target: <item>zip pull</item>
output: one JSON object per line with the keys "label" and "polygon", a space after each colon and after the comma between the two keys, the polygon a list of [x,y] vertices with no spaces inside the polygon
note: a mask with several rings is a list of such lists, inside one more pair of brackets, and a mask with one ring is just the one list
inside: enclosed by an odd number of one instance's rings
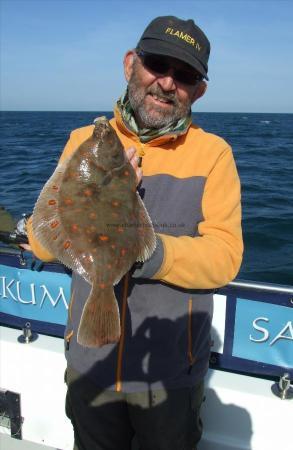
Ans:
{"label": "zip pull", "polygon": [[74,333],[73,330],[67,334],[65,338],[66,343],[65,348],[67,352],[69,350],[70,342],[70,341]]}
{"label": "zip pull", "polygon": [[141,167],[142,165],[142,159],[145,154],[144,148],[144,144],[141,144],[141,146],[138,152],[138,158],[139,156],[138,163],[138,167]]}

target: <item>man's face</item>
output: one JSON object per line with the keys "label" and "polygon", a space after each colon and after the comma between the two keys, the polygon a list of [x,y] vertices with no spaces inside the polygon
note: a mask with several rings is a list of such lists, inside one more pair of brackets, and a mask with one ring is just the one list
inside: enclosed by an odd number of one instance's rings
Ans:
{"label": "man's face", "polygon": [[[189,114],[192,103],[203,94],[202,89],[205,85],[204,81],[196,82],[196,72],[188,65],[176,59],[167,57],[157,57],[166,64],[165,65],[168,69],[161,73],[151,69],[142,58],[134,52],[128,52],[125,58],[125,71],[128,82],[129,100],[135,115],[136,120],[140,128],[161,128],[184,117]],[[192,85],[175,79],[178,72],[187,71],[189,75],[194,76],[195,81]]]}

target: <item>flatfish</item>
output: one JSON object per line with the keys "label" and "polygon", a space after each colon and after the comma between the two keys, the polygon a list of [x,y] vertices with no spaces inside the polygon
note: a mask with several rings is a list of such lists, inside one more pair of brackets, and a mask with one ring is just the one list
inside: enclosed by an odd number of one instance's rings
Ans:
{"label": "flatfish", "polygon": [[129,270],[136,261],[144,261],[152,255],[156,245],[156,238],[150,218],[136,188],[137,181],[135,172],[126,155],[122,145],[115,131],[105,117],[96,118],[92,136],[79,146],[76,151],[63,162],[58,165],[55,171],[43,188],[34,208],[32,221],[34,234],[43,246],[65,265],[75,271],[91,284],[91,291],[83,309],[77,336],[79,344],[89,347],[97,347],[120,340],[120,321],[119,310],[113,287]]}

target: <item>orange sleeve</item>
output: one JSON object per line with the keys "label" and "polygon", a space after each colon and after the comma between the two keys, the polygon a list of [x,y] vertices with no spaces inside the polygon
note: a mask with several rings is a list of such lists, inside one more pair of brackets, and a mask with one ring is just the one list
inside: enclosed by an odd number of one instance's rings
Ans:
{"label": "orange sleeve", "polygon": [[231,149],[227,148],[220,157],[207,179],[203,197],[202,206],[204,219],[199,225],[200,236],[194,237],[185,236],[175,237],[160,233],[164,249],[164,259],[160,268],[153,278],[186,288],[207,289],[223,286],[235,278],[241,265],[243,249],[241,222],[241,200],[240,182]]}

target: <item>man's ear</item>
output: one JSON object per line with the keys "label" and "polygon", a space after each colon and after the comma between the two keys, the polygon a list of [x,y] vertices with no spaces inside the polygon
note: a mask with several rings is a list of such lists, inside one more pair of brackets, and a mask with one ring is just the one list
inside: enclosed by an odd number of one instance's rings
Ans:
{"label": "man's ear", "polygon": [[133,65],[135,56],[135,52],[134,50],[130,50],[125,54],[124,59],[124,72],[127,83],[128,82],[132,74],[133,69]]}
{"label": "man's ear", "polygon": [[207,83],[203,80],[196,85],[196,88],[192,98],[192,103],[194,102],[204,95],[207,89]]}

